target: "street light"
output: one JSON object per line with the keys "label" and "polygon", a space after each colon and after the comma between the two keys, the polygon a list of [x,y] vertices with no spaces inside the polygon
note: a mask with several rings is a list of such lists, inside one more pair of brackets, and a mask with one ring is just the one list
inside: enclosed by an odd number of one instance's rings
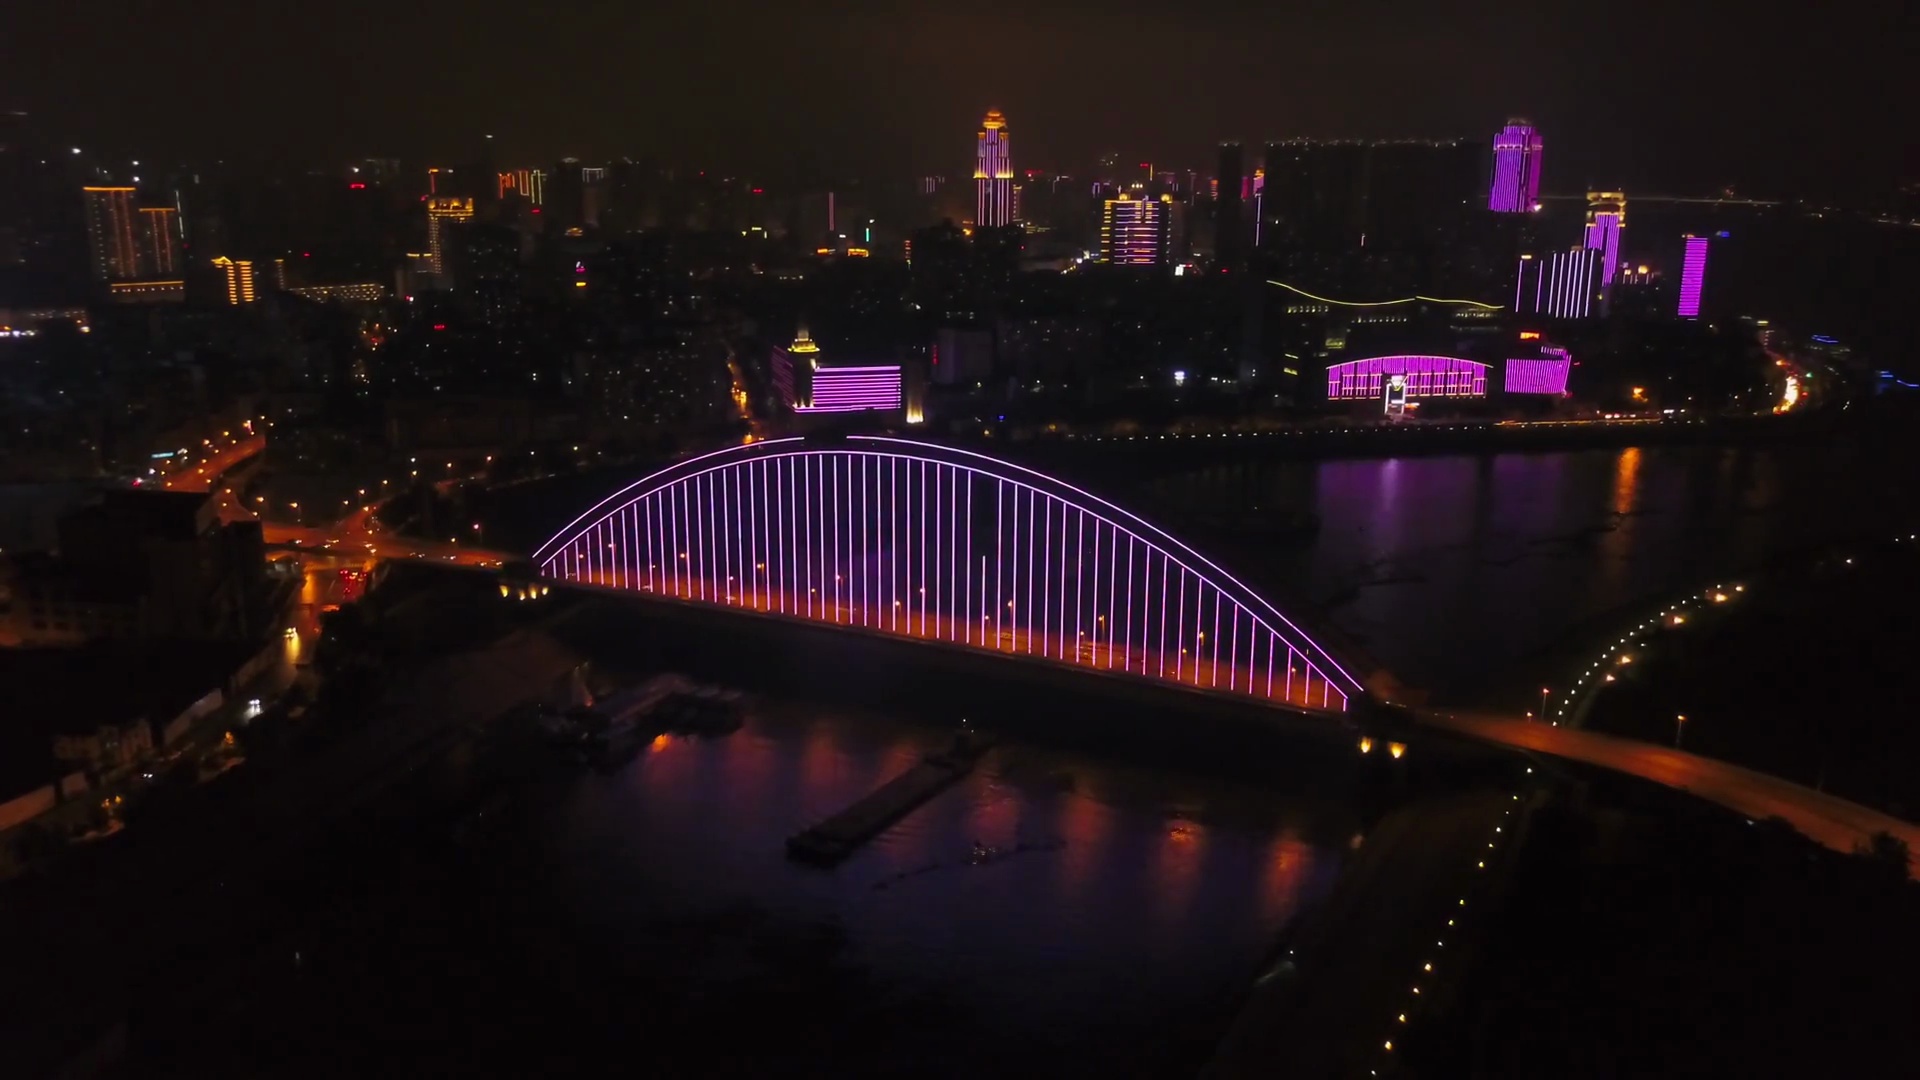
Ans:
{"label": "street light", "polygon": [[1676,716],[1676,722],[1675,739],[1674,744],[1677,749],[1681,746],[1683,728],[1687,718],[1683,713]]}
{"label": "street light", "polygon": [[1546,713],[1548,705],[1549,691],[1549,687],[1542,687],[1541,692],[1542,703],[1540,712],[1543,717]]}

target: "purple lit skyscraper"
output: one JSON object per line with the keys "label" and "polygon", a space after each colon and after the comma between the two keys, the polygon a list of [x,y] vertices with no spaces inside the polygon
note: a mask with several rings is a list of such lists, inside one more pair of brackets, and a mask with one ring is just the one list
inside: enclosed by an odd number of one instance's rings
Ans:
{"label": "purple lit skyscraper", "polygon": [[1592,248],[1577,247],[1570,250],[1537,255],[1530,253],[1521,255],[1516,276],[1514,312],[1524,314],[1539,314],[1568,319],[1586,318],[1594,314],[1594,302],[1600,298],[1603,252]]}
{"label": "purple lit skyscraper", "polygon": [[1013,170],[1011,162],[1010,139],[1005,117],[997,110],[989,110],[983,122],[982,129],[977,136],[977,153],[974,177],[976,185],[976,226],[985,227],[1005,226],[1013,223]]}
{"label": "purple lit skyscraper", "polygon": [[1541,137],[1528,120],[1512,119],[1494,138],[1493,148],[1494,160],[1489,202],[1489,209],[1496,212],[1523,213],[1532,211],[1538,196],[1543,144]]}
{"label": "purple lit skyscraper", "polygon": [[1690,319],[1699,318],[1705,270],[1708,253],[1708,241],[1706,237],[1688,235],[1684,237],[1684,249],[1677,314],[1681,318]]}
{"label": "purple lit skyscraper", "polygon": [[1621,192],[1605,192],[1589,191],[1585,247],[1604,253],[1599,282],[1603,293],[1608,293],[1620,269],[1620,248],[1626,223],[1626,195]]}

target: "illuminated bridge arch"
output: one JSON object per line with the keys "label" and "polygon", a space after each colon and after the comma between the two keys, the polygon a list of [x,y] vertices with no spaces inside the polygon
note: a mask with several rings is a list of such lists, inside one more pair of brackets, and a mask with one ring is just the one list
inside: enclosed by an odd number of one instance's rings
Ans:
{"label": "illuminated bridge arch", "polygon": [[1342,710],[1364,689],[1354,676],[1269,602],[1185,544],[1118,506],[1042,473],[967,450],[880,436],[850,436],[835,443],[786,438],[735,447],[686,460],[620,489],[575,519],[533,554],[542,574],[558,580],[645,593],[1159,680],[1301,708]]}

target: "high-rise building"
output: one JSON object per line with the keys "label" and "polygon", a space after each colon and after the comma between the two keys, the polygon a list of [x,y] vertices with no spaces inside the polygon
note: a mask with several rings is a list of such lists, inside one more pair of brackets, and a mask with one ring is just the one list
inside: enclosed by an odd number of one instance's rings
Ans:
{"label": "high-rise building", "polygon": [[249,260],[234,260],[224,255],[213,259],[213,265],[224,270],[227,299],[228,303],[235,306],[252,303],[256,300],[253,263]]}
{"label": "high-rise building", "polygon": [[1511,118],[1505,127],[1493,138],[1493,169],[1488,206],[1491,211],[1507,213],[1524,213],[1533,211],[1538,199],[1543,143],[1541,136],[1528,120]]}
{"label": "high-rise building", "polygon": [[178,238],[178,214],[174,207],[141,207],[140,212],[141,224],[139,238],[144,276],[156,278],[170,277],[180,273]]}
{"label": "high-rise building", "polygon": [[1369,145],[1361,142],[1294,140],[1266,146],[1261,206],[1264,217],[1262,239],[1269,247],[1343,251],[1358,246],[1366,229],[1367,188]]}
{"label": "high-rise building", "polygon": [[519,169],[514,172],[514,186],[521,196],[534,206],[544,205],[545,172],[537,169]]}
{"label": "high-rise building", "polygon": [[1690,319],[1699,318],[1708,252],[1708,239],[1703,236],[1686,235],[1684,239],[1684,247],[1677,313],[1680,318]]}
{"label": "high-rise building", "polygon": [[1587,196],[1588,204],[1586,220],[1585,247],[1602,252],[1601,286],[1603,291],[1608,290],[1618,275],[1621,265],[1620,250],[1626,225],[1626,195],[1621,192],[1590,191]]}
{"label": "high-rise building", "polygon": [[1600,298],[1600,277],[1603,257],[1600,251],[1584,246],[1568,250],[1537,255],[1529,253],[1520,256],[1516,275],[1513,311],[1522,314],[1538,314],[1567,319],[1585,318],[1595,313],[1595,304]]}
{"label": "high-rise building", "polygon": [[1117,198],[1104,200],[1100,238],[1101,262],[1125,266],[1162,266],[1169,261],[1171,243],[1172,195],[1154,199],[1137,199],[1123,193]]}
{"label": "high-rise building", "polygon": [[1220,143],[1215,204],[1215,250],[1216,264],[1220,270],[1237,272],[1244,268],[1246,223],[1243,215],[1246,175],[1243,145],[1236,141]]}
{"label": "high-rise building", "polygon": [[1010,137],[1005,117],[997,110],[990,110],[986,115],[977,137],[975,178],[976,190],[975,226],[986,227],[1004,226],[1013,223],[1013,171],[1010,148]]}
{"label": "high-rise building", "polygon": [[129,186],[86,186],[83,190],[92,275],[96,280],[111,281],[140,277],[140,254],[138,230],[133,199],[136,189]]}
{"label": "high-rise building", "polygon": [[428,248],[428,268],[436,275],[445,273],[445,257],[447,245],[446,231],[454,223],[469,221],[473,216],[473,202],[472,198],[450,197],[435,197],[427,199]]}

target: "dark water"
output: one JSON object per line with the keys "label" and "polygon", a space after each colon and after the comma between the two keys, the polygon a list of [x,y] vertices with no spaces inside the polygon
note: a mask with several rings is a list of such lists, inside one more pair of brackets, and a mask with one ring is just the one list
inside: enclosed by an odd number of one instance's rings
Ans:
{"label": "dark water", "polygon": [[[783,839],[801,825],[838,811],[910,764],[941,733],[823,707],[787,706],[762,712],[742,731],[722,739],[662,739],[617,775],[590,777],[573,786],[535,844],[551,883],[613,947],[667,962],[661,975],[697,997],[786,976],[818,990],[856,972],[864,984],[856,1002],[817,1021],[847,1041],[845,1065],[893,1054],[961,1076],[1032,1061],[1074,1061],[1102,1073],[1129,1072],[1155,1057],[1175,1072],[1203,1061],[1212,1030],[1285,922],[1329,887],[1350,835],[1340,812],[1253,786],[1018,744],[1001,746],[975,773],[829,872],[785,860]],[[911,1041],[958,1040],[931,1056],[853,1017],[907,1015]],[[686,949],[685,934],[717,913],[736,913],[737,923],[705,929],[703,948]],[[976,864],[970,857],[976,841],[1005,853]],[[680,937],[680,949],[649,947],[661,935]]]}
{"label": "dark water", "polygon": [[1254,518],[1269,508],[1309,508],[1322,519],[1318,536],[1301,545],[1222,543],[1231,558],[1352,637],[1405,680],[1446,693],[1484,692],[1496,686],[1501,675],[1589,622],[1639,602],[1765,562],[1779,553],[1834,539],[1889,531],[1910,512],[1913,477],[1866,444],[1844,443],[1826,446],[1652,447],[1535,454],[1466,455],[1367,460],[1225,464],[1155,479],[1139,493],[1175,519],[1195,505],[1246,505]]}
{"label": "dark water", "polygon": [[[354,1071],[540,1075],[615,1061],[646,1075],[771,1076],[1192,1075],[1205,1061],[1283,927],[1328,892],[1360,826],[1353,811],[1295,782],[1265,784],[1012,739],[993,749],[976,771],[831,871],[787,860],[786,836],[845,807],[946,739],[945,730],[845,707],[758,700],[739,732],[711,738],[661,736],[618,767],[593,769],[538,750],[530,771],[458,816],[403,808],[377,815],[313,878],[287,888],[287,902],[304,911],[243,979],[178,1023],[177,1042],[142,1065],[196,1068],[200,1075],[338,1075]],[[444,761],[413,781],[429,787],[486,755]],[[976,862],[975,843],[997,850]]]}

